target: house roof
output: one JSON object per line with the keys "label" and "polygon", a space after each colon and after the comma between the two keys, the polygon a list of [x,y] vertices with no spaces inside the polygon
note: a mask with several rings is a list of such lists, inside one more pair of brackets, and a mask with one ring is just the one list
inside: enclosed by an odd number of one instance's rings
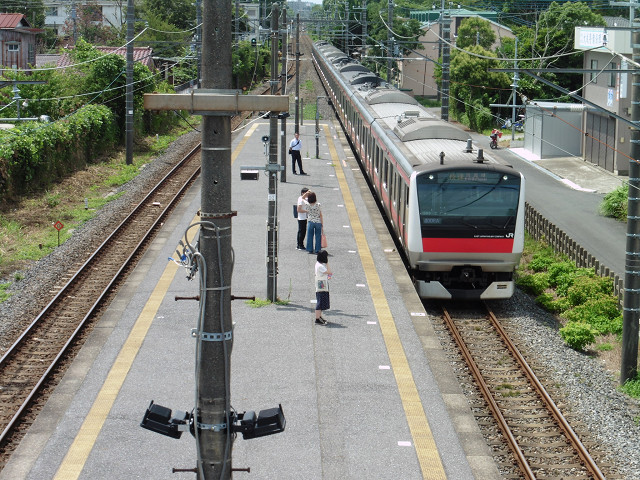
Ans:
{"label": "house roof", "polygon": [[[58,55],[54,54],[36,54],[36,66],[53,65],[60,67],[64,67],[71,66],[73,63],[69,54],[66,52]],[[139,62],[147,66],[150,70],[154,70],[155,66],[153,58],[152,59],[153,52],[151,47],[134,47],[134,62]],[[107,54],[117,54],[122,56],[126,56],[126,47],[118,47],[96,46],[95,48],[101,52]]]}
{"label": "house roof", "polygon": [[30,28],[31,26],[27,20],[24,14],[14,13],[0,13],[0,29]]}

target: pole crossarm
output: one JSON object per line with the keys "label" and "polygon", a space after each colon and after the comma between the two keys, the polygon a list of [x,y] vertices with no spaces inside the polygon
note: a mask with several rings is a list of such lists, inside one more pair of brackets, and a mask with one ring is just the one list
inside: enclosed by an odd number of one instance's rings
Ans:
{"label": "pole crossarm", "polygon": [[289,97],[280,95],[241,95],[234,93],[228,93],[213,92],[201,89],[189,95],[179,94],[144,94],[144,109],[157,111],[164,110],[187,110],[193,113],[204,114],[208,112],[228,112],[233,113],[243,111],[264,111],[281,112],[289,110]]}

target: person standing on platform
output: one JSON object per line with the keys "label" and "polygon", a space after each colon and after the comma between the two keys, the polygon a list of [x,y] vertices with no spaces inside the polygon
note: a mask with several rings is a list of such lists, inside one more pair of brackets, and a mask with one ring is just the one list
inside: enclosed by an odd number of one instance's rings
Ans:
{"label": "person standing on platform", "polygon": [[317,198],[315,192],[307,192],[307,196],[303,207],[306,211],[307,215],[307,238],[306,249],[309,254],[316,254],[320,252],[321,248],[321,239],[323,224],[323,218],[320,203],[317,202]]}
{"label": "person standing on platform", "polygon": [[294,134],[295,138],[290,142],[289,152],[292,158],[291,162],[293,174],[297,174],[296,169],[296,163],[297,161],[298,169],[301,175],[305,175],[307,174],[303,171],[301,155],[301,141],[299,137],[299,133]]}
{"label": "person standing on platform", "polygon": [[307,226],[307,212],[305,208],[306,203],[305,200],[308,194],[309,189],[305,187],[301,189],[301,194],[297,201],[297,218],[298,222],[297,245],[297,250],[305,250],[304,242],[306,234]]}
{"label": "person standing on platform", "polygon": [[329,286],[328,282],[332,275],[332,272],[328,265],[328,252],[322,249],[317,255],[317,261],[315,265],[316,302],[315,313],[315,323],[321,325],[325,325],[328,323],[322,316],[322,312],[330,308]]}

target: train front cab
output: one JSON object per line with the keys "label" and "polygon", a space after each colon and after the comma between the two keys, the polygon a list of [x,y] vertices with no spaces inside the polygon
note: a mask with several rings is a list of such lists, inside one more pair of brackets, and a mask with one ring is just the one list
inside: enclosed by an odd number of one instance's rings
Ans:
{"label": "train front cab", "polygon": [[514,290],[513,274],[520,260],[524,244],[524,185],[522,174],[505,167],[493,168],[456,168],[444,167],[413,175],[410,188],[409,209],[417,214],[411,215],[407,227],[407,251],[415,284],[421,298],[440,299],[502,299],[512,297]]}

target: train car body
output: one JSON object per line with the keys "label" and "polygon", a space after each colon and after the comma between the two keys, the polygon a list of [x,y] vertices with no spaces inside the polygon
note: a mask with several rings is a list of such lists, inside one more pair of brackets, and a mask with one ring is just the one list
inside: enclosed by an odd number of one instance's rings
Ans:
{"label": "train car body", "polygon": [[364,171],[384,210],[409,263],[409,270],[421,298],[448,299],[497,299],[510,297],[514,290],[513,273],[519,262],[524,244],[524,177],[518,172],[483,155],[482,150],[474,150],[468,133],[431,114],[413,98],[388,84],[365,67],[326,42],[315,42],[313,50],[314,63],[331,101]]}

